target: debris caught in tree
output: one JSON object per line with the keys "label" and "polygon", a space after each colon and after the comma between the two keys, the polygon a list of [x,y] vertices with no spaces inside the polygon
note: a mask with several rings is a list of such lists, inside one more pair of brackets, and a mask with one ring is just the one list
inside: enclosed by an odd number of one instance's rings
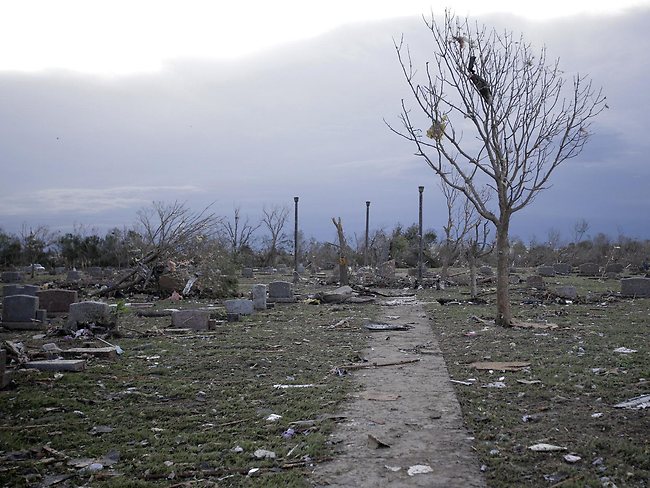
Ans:
{"label": "debris caught in tree", "polygon": [[434,120],[431,126],[427,131],[426,135],[431,139],[435,139],[436,141],[440,141],[444,133],[447,123],[447,116],[443,115],[440,121]]}
{"label": "debris caught in tree", "polygon": [[469,63],[468,70],[470,74],[469,78],[475,86],[484,100],[489,104],[492,100],[492,94],[488,84],[484,78],[475,73],[474,68],[476,57],[472,55],[470,58]]}

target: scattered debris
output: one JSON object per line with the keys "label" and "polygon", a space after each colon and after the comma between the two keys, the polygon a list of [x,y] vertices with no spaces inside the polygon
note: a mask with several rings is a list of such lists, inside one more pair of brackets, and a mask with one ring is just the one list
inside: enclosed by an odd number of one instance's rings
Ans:
{"label": "scattered debris", "polygon": [[528,449],[533,451],[536,452],[548,452],[563,451],[567,449],[566,447],[562,447],[544,443],[540,443],[528,447]]}
{"label": "scattered debris", "polygon": [[637,351],[638,350],[631,349],[624,347],[620,347],[618,348],[613,350],[613,352],[617,353],[626,354],[636,353]]}
{"label": "scattered debris", "polygon": [[524,322],[519,322],[513,321],[513,327],[517,328],[534,329],[544,329],[553,330],[559,328],[558,324],[552,323],[546,323]]}
{"label": "scattered debris", "polygon": [[568,454],[562,457],[568,463],[575,463],[581,460],[582,458],[579,456],[574,455],[570,454]]}
{"label": "scattered debris", "polygon": [[89,434],[94,436],[101,435],[101,434],[113,432],[113,428],[109,426],[100,425],[98,426],[93,426],[91,430],[90,429]]}
{"label": "scattered debris", "polygon": [[380,440],[372,434],[368,434],[368,447],[372,449],[381,449],[390,448],[390,445]]}
{"label": "scattered debris", "polygon": [[650,408],[650,394],[645,394],[647,395],[638,396],[617,404],[613,406],[616,408],[634,409],[638,410],[641,409]]}
{"label": "scattered debris", "polygon": [[522,369],[530,366],[530,362],[474,362],[468,365],[478,370],[487,370],[510,371],[518,371]]}
{"label": "scattered debris", "polygon": [[357,364],[352,364],[335,368],[331,371],[337,374],[340,371],[370,368],[390,366],[398,366],[417,362],[421,361],[419,357],[414,359],[399,361],[384,363],[368,362]]}
{"label": "scattered debris", "polygon": [[529,385],[538,384],[542,384],[542,381],[540,380],[533,380],[517,379],[516,381],[521,384]]}
{"label": "scattered debris", "polygon": [[490,383],[482,386],[484,388],[494,388],[499,389],[506,388],[506,384],[505,383],[501,381],[497,381],[497,382]]}
{"label": "scattered debris", "polygon": [[401,470],[402,468],[399,466],[393,466],[385,465],[384,467],[389,471],[393,472],[397,472]]}
{"label": "scattered debris", "polygon": [[275,384],[274,383],[273,388],[280,389],[301,388],[307,388],[314,387],[317,385],[313,384]]}
{"label": "scattered debris", "polygon": [[407,472],[409,476],[414,476],[414,475],[431,473],[434,471],[433,470],[430,466],[426,465],[414,465],[409,467]]}
{"label": "scattered debris", "polygon": [[268,415],[265,420],[269,421],[270,422],[275,422],[282,418],[282,416],[281,415],[273,414]]}
{"label": "scattered debris", "polygon": [[467,386],[470,386],[474,384],[474,382],[468,381],[455,380],[451,379],[450,382],[452,383],[459,384]]}
{"label": "scattered debris", "polygon": [[376,323],[372,324],[367,324],[363,327],[371,331],[401,331],[410,330],[412,327],[408,325],[391,324],[383,323]]}
{"label": "scattered debris", "polygon": [[255,458],[260,459],[274,459],[276,458],[276,454],[275,452],[263,449],[257,449],[253,454]]}

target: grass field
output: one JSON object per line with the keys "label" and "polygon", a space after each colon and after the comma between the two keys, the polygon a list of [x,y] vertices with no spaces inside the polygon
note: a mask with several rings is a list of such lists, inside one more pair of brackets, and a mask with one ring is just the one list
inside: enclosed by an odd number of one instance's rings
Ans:
{"label": "grass field", "polygon": [[[333,455],[327,437],[335,426],[338,405],[355,386],[350,377],[331,374],[334,367],[358,360],[367,342],[361,324],[379,312],[376,305],[313,305],[300,303],[280,305],[237,322],[220,324],[214,331],[173,336],[160,332],[171,323],[169,317],[143,318],[128,312],[122,319],[123,337],[112,339],[126,352],[115,361],[91,360],[85,372],[60,374],[22,371],[16,377],[17,387],[0,392],[0,486],[309,486],[309,465]],[[516,317],[521,320],[558,324],[554,329],[505,329],[488,324],[494,314],[493,291],[484,290],[488,305],[457,304],[437,305],[436,298],[467,298],[464,287],[419,291],[453,379],[471,384],[456,384],[457,394],[489,486],[647,486],[650,478],[650,423],[647,410],[615,409],[614,404],[650,392],[650,299],[621,299],[611,294],[619,289],[618,282],[560,276],[550,282],[575,285],[580,298],[567,305],[517,286],[511,292]],[[469,365],[476,361],[525,361],[531,365],[516,372],[478,371]],[[34,351],[47,341],[67,345],[61,337],[32,338],[35,332],[4,332],[0,340],[21,340]],[[553,444],[567,450],[547,453],[533,452],[527,447],[539,443]],[[275,453],[275,458],[256,458],[258,449]],[[573,464],[562,459],[568,453],[582,458]],[[633,353],[615,353],[620,346],[637,350]],[[279,388],[275,385],[315,385],[303,388]],[[504,388],[482,387],[500,381]],[[155,308],[166,308],[172,303],[159,302]],[[266,420],[271,414],[282,416],[276,421]],[[299,291],[316,291],[305,284]],[[183,303],[184,307],[196,307],[198,303]]]}

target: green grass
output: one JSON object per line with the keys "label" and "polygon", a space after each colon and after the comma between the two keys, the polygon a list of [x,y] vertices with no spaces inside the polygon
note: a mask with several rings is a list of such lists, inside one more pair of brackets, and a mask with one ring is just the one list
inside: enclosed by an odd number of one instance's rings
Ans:
{"label": "green grass", "polygon": [[[618,280],[601,281],[573,276],[548,279],[552,283],[571,284],[577,287],[580,298],[571,304],[560,304],[541,293],[542,303],[538,305],[522,304],[533,293],[518,285],[511,290],[514,316],[520,320],[556,323],[560,328],[553,330],[509,329],[477,323],[472,317],[493,318],[495,313],[494,296],[488,292],[489,305],[469,305],[427,306],[434,332],[440,343],[451,377],[458,380],[477,379],[473,386],[455,385],[466,424],[475,437],[475,446],[490,486],[549,486],[562,481],[562,486],[602,486],[604,476],[620,486],[648,486],[650,478],[650,422],[647,411],[615,409],[612,405],[633,397],[650,393],[650,299],[629,300],[610,296],[610,292],[619,290]],[[530,368],[519,372],[477,371],[469,367],[470,362],[483,360],[502,361],[531,361]],[[541,442],[567,447],[567,451],[558,453],[535,453],[527,447]],[[465,289],[451,289],[444,292],[426,291],[420,297],[429,302],[442,295],[464,297]],[[503,378],[507,388],[497,389],[480,387]],[[582,457],[578,463],[569,464],[562,459],[568,452]],[[620,346],[636,349],[634,354],[619,354],[612,351]],[[539,380],[543,383],[529,385],[518,383],[516,379]],[[533,423],[521,420],[526,415],[533,415]],[[465,336],[470,331],[476,332],[475,336]]]}
{"label": "green grass", "polygon": [[[213,481],[223,477],[218,486],[307,486],[302,468],[283,469],[283,465],[331,456],[328,435],[335,423],[326,419],[286,440],[281,434],[295,421],[315,419],[326,413],[333,413],[352,386],[350,379],[329,374],[332,368],[353,359],[365,346],[361,327],[335,330],[327,327],[344,317],[365,316],[369,308],[355,310],[350,307],[312,306],[288,303],[238,322],[222,324],[216,331],[189,337],[134,334],[167,325],[169,318],[145,319],[127,313],[121,324],[130,331],[125,337],[114,339],[126,352],[115,362],[92,360],[86,371],[55,378],[54,373],[20,373],[17,388],[0,393],[0,459],[0,486],[32,486],[45,480],[48,475],[71,474],[74,486],[92,480],[92,486],[169,486],[171,478],[178,482],[206,478]],[[46,445],[71,458],[101,458],[113,449],[119,451],[120,461],[93,476],[68,465],[66,460],[54,458],[41,448]],[[257,460],[252,455],[257,448],[276,452],[276,460]],[[58,339],[31,340],[32,332],[20,336],[32,348]],[[317,384],[306,389],[275,389],[274,384]],[[114,431],[94,436],[90,431],[95,426],[111,426]],[[10,460],[8,453],[28,450],[25,460]],[[264,468],[258,477],[248,478],[243,473],[254,467]],[[277,423],[264,420],[271,412],[283,416]],[[237,445],[244,449],[243,453],[232,452]],[[4,334],[3,341],[18,335]]]}

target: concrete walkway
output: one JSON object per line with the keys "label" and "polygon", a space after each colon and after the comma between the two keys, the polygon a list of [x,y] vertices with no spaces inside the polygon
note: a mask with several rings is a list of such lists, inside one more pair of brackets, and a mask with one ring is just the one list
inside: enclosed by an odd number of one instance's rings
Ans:
{"label": "concrete walkway", "polygon": [[[352,373],[363,389],[354,393],[341,414],[347,416],[347,420],[340,423],[332,435],[338,452],[334,461],[317,466],[311,479],[315,487],[386,487],[486,487],[478,463],[471,448],[471,438],[463,426],[460,408],[449,379],[448,371],[421,304],[407,301],[396,306],[383,306],[381,322],[412,326],[408,331],[371,332],[370,347],[363,355],[372,362],[382,363],[421,358],[419,362],[402,365],[357,370]],[[409,468],[421,464],[420,471],[431,471],[426,473],[408,475]],[[376,448],[369,435],[390,446]]]}

